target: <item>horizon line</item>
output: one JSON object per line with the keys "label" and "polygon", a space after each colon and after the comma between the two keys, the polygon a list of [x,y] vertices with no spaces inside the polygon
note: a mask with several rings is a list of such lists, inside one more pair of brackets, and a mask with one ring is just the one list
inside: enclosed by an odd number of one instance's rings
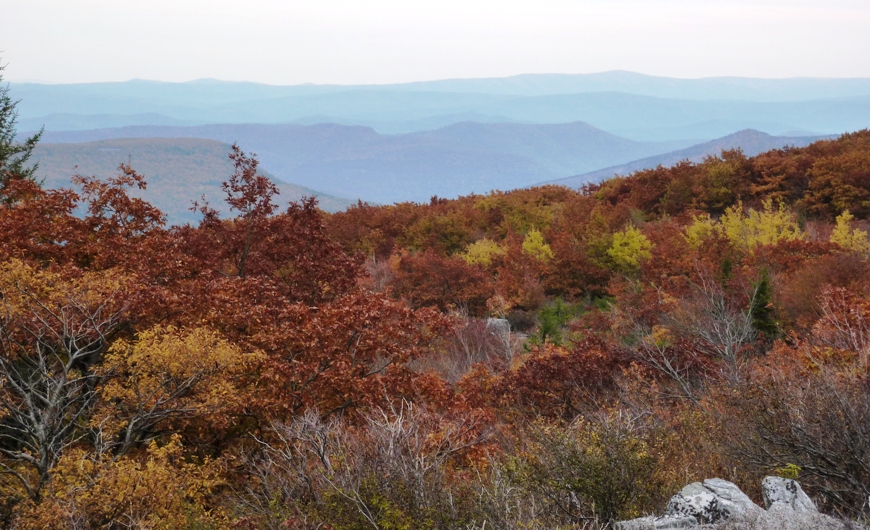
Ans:
{"label": "horizon line", "polygon": [[528,72],[502,76],[468,77],[453,77],[408,81],[376,83],[328,83],[308,82],[281,84],[247,80],[231,80],[208,77],[179,81],[168,81],[156,79],[132,78],[124,80],[96,81],[62,82],[43,80],[4,78],[3,81],[7,83],[49,85],[123,84],[136,82],[170,84],[220,83],[231,84],[249,84],[278,87],[379,87],[409,85],[443,82],[502,80],[536,76],[586,77],[614,74],[628,74],[649,78],[684,81],[729,80],[793,81],[802,80],[828,80],[833,81],[870,80],[870,77],[854,76],[841,77],[833,76],[758,77],[734,75],[724,75],[693,77],[678,77],[650,74],[629,70],[615,69],[602,71],[581,73],[547,72]]}

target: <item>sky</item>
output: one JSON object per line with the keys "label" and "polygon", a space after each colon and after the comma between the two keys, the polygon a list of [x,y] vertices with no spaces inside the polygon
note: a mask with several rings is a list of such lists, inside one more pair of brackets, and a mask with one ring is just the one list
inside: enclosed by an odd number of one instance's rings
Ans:
{"label": "sky", "polygon": [[526,73],[586,73],[621,70],[678,78],[729,76],[774,78],[791,77],[870,77],[870,0],[266,0],[3,0],[0,10],[0,59],[6,66],[4,80],[70,83],[141,79],[183,81],[205,78],[278,84],[379,84],[452,78],[500,77]]}

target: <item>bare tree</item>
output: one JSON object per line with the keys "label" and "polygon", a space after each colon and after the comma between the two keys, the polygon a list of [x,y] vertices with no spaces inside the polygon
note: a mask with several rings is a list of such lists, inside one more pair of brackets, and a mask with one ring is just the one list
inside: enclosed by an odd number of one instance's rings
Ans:
{"label": "bare tree", "polygon": [[373,411],[363,418],[362,425],[353,427],[344,420],[321,420],[315,412],[308,412],[288,424],[275,423],[265,438],[260,440],[260,451],[256,456],[248,455],[260,480],[253,483],[258,487],[241,492],[242,503],[249,512],[268,517],[276,498],[289,505],[297,502],[320,504],[327,494],[358,514],[357,522],[378,530],[384,526],[384,499],[406,514],[426,514],[446,520],[456,520],[454,503],[459,500],[451,491],[445,478],[450,461],[486,439],[488,433],[474,416],[447,421],[407,402],[402,402],[393,407]]}
{"label": "bare tree", "polygon": [[521,339],[515,334],[511,333],[510,324],[504,319],[481,319],[469,317],[466,311],[459,311],[455,316],[452,331],[444,337],[443,349],[436,354],[417,359],[412,364],[413,368],[422,371],[436,371],[446,380],[453,383],[461,379],[475,364],[484,363],[491,369],[498,371],[506,369],[510,364],[516,350],[520,347]]}
{"label": "bare tree", "polygon": [[615,308],[614,321],[621,322],[627,351],[636,361],[659,374],[673,384],[659,390],[665,395],[698,403],[699,391],[707,377],[715,375],[732,385],[740,382],[741,374],[749,359],[749,353],[758,336],[754,323],[753,309],[761,298],[761,282],[747,288],[726,284],[698,264],[696,281],[689,281],[687,294],[677,297],[654,285],[644,286],[654,291],[655,301],[644,305],[643,311],[636,311],[631,307]]}
{"label": "bare tree", "polygon": [[727,293],[725,285],[698,267],[698,282],[692,284],[692,292],[688,299],[683,301],[672,316],[675,324],[680,332],[696,339],[698,348],[701,353],[721,363],[720,377],[732,384],[740,382],[740,373],[747,361],[746,351],[757,335],[753,325],[753,319],[751,309],[758,294],[758,287],[752,288],[746,301],[740,300],[740,293]]}
{"label": "bare tree", "polygon": [[819,298],[820,319],[813,329],[813,339],[820,344],[835,348],[854,352],[857,356],[861,371],[866,374],[870,357],[870,304],[863,300],[847,289],[839,288],[827,288]]}
{"label": "bare tree", "polygon": [[101,376],[92,369],[108,346],[110,336],[121,326],[125,306],[115,300],[101,296],[86,287],[65,289],[49,282],[30,282],[20,279],[0,283],[0,457],[0,472],[14,476],[33,500],[38,501],[43,488],[50,478],[50,471],[57,462],[65,448],[85,434],[84,423],[96,399],[96,390]]}

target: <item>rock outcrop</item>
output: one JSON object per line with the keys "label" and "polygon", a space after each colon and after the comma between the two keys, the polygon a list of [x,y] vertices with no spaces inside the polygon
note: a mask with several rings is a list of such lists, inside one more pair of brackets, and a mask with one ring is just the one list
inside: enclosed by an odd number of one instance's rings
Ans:
{"label": "rock outcrop", "polygon": [[682,489],[678,494],[671,498],[665,511],[665,516],[689,516],[694,518],[697,524],[709,524],[732,520],[752,521],[758,518],[764,510],[757,505],[733,483],[720,479],[708,479],[702,482],[690,484]]}
{"label": "rock outcrop", "polygon": [[769,509],[776,503],[781,503],[798,512],[806,512],[817,513],[818,511],[812,500],[806,495],[797,481],[780,477],[768,476],[762,482],[762,491],[766,508]]}
{"label": "rock outcrop", "polygon": [[687,485],[670,500],[662,516],[652,516],[616,523],[615,530],[671,530],[689,528],[701,528],[713,530],[734,530],[738,529],[755,530],[839,530],[865,528],[858,525],[845,523],[836,519],[819,513],[815,505],[796,481],[779,477],[767,477],[761,482],[766,509],[759,507],[733,483],[720,479],[711,479]]}

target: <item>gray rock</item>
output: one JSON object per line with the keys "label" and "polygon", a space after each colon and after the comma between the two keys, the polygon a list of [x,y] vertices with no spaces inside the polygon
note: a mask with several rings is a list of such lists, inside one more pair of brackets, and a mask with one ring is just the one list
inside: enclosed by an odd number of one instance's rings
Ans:
{"label": "gray rock", "polygon": [[507,319],[499,318],[488,318],[486,322],[486,328],[496,335],[502,335],[509,336],[510,332],[510,323]]}
{"label": "gray rock", "polygon": [[616,522],[614,526],[614,530],[655,530],[655,521],[656,517],[651,516]]}
{"label": "gray rock", "polygon": [[687,528],[697,527],[698,523],[694,517],[686,516],[664,516],[655,518],[655,530],[673,530]]}
{"label": "gray rock", "polygon": [[784,502],[774,502],[766,512],[761,515],[752,526],[752,530],[844,530],[848,527],[844,522],[816,512],[804,511],[797,511]]}
{"label": "gray rock", "polygon": [[775,504],[780,503],[788,506],[796,512],[818,513],[817,508],[813,502],[804,492],[799,483],[793,480],[779,477],[769,476],[762,480],[762,489],[765,505],[768,510]]}
{"label": "gray rock", "polygon": [[693,517],[689,516],[666,516],[660,517],[650,516],[631,520],[618,522],[615,525],[615,530],[673,530],[697,527],[699,522]]}
{"label": "gray rock", "polygon": [[720,479],[708,479],[701,483],[692,483],[687,486],[671,499],[665,511],[665,515],[672,516],[689,516],[695,518],[699,524],[710,524],[725,521],[753,521],[765,511],[755,504],[733,483]]}
{"label": "gray rock", "polygon": [[767,511],[756,505],[735,484],[719,479],[711,479],[687,485],[671,499],[663,517],[650,516],[616,523],[615,530],[674,530],[686,528],[701,530],[870,530],[866,527],[857,523],[842,521],[819,513],[814,504],[795,481],[776,477],[766,477],[762,484]]}

